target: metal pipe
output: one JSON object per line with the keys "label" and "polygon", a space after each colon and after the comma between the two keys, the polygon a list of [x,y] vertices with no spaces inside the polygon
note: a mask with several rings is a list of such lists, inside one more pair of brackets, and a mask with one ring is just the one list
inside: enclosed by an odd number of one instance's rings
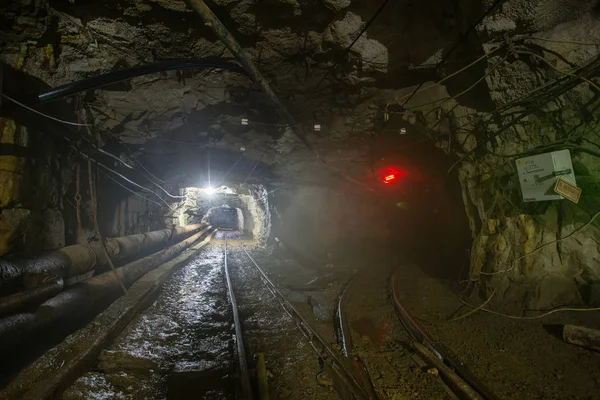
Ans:
{"label": "metal pipe", "polygon": [[27,290],[8,296],[0,297],[0,317],[12,314],[20,311],[28,307],[36,305],[58,294],[63,288],[64,284],[62,278],[57,278],[53,283],[42,286],[38,288]]}
{"label": "metal pipe", "polygon": [[177,69],[206,68],[213,68],[226,69],[235,72],[245,74],[245,71],[236,64],[206,60],[186,59],[166,60],[151,64],[109,72],[98,76],[70,83],[53,88],[39,94],[38,99],[40,103],[46,102],[66,97],[81,92],[105,86],[143,75]]}
{"label": "metal pipe", "polygon": [[[337,354],[329,344],[317,331],[312,328],[300,313],[286,298],[276,287],[267,275],[250,255],[245,247],[241,247],[262,277],[264,282],[271,292],[278,298],[281,305],[289,316],[296,319],[298,328],[307,339],[313,350],[318,353],[320,358],[333,372],[336,376],[348,388],[356,400],[367,400],[368,396],[355,377],[347,368],[347,364],[338,358]],[[319,348],[315,347],[320,344]]]}
{"label": "metal pipe", "polygon": [[200,232],[166,249],[111,271],[95,276],[80,283],[41,304],[35,312],[15,314],[0,320],[0,352],[4,352],[28,339],[36,332],[56,326],[55,324],[100,311],[99,309],[115,299],[122,294],[119,281],[123,282],[126,286],[130,286],[137,280],[148,272],[173,258],[203,237],[213,233],[214,229],[210,226]]}
{"label": "metal pipe", "polygon": [[249,372],[244,343],[240,317],[236,299],[233,289],[233,287],[229,272],[227,261],[227,242],[226,240],[224,250],[224,268],[227,286],[233,315],[236,339],[238,358],[240,370],[240,379],[242,388],[243,398],[247,400],[252,400],[253,396],[252,387],[250,381]]}
{"label": "metal pipe", "polygon": [[205,3],[203,0],[187,0],[188,5],[198,13],[204,21],[205,25],[209,26],[230,51],[236,59],[244,68],[252,80],[258,83],[276,110],[284,119],[299,138],[310,150],[312,147],[305,136],[300,127],[292,116],[270,87],[270,85],[247,55],[243,49],[222,23]]}
{"label": "metal pipe", "polygon": [[[108,261],[100,243],[95,243],[88,245],[72,245],[31,258],[0,259],[0,292],[10,286],[17,286],[18,279],[28,274],[40,274],[60,277],[64,278],[83,274],[94,268],[105,265]],[[201,229],[205,225],[197,224],[187,226],[110,239],[106,239],[106,245],[110,259],[116,262],[126,260],[145,255],[149,252],[163,247],[170,243],[174,243]],[[38,285],[34,284],[26,286],[34,287]]]}

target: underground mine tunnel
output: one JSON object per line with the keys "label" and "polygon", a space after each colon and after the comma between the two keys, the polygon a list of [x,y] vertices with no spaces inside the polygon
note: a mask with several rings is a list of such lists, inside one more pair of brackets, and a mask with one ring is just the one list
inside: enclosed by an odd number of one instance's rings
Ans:
{"label": "underground mine tunnel", "polygon": [[596,0],[237,0],[117,0],[112,2],[20,0],[0,3],[0,399],[276,399],[600,399],[600,2]]}

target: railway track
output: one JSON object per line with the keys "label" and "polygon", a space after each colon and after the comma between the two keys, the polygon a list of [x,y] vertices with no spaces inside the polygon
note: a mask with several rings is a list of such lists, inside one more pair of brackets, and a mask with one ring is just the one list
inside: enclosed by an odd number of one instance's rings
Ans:
{"label": "railway track", "polygon": [[412,340],[414,348],[425,358],[439,370],[441,375],[445,382],[454,392],[459,398],[485,400],[495,400],[496,398],[486,387],[470,375],[464,368],[461,363],[457,361],[441,343],[436,343],[427,332],[411,315],[409,311],[401,302],[398,295],[399,288],[397,276],[397,271],[395,271],[391,278],[390,285],[390,298],[397,312],[399,319],[406,329]]}
{"label": "railway track", "polygon": [[[211,244],[173,275],[153,304],[134,318],[101,352],[91,370],[78,377],[62,394],[61,398],[68,400],[96,397],[134,399],[170,398],[179,399],[193,398],[268,399],[268,389],[264,386],[265,378],[259,384],[255,378],[261,369],[256,361],[266,359],[271,368],[278,372],[274,385],[284,385],[299,398],[328,399],[339,397],[333,392],[334,387],[343,399],[366,399],[370,398],[355,377],[350,364],[315,330],[296,308],[281,293],[245,248],[231,248],[225,243]],[[298,372],[304,377],[301,389]]]}
{"label": "railway track", "polygon": [[[39,397],[33,395],[25,398],[60,398],[68,400],[101,398],[128,399],[185,399],[190,398],[269,399],[269,392],[288,399],[348,399],[369,400],[393,398],[440,399],[493,399],[438,347],[398,301],[396,279],[392,276],[391,297],[397,312],[388,302],[385,283],[359,274],[347,284],[338,298],[335,316],[338,347],[311,325],[311,320],[284,296],[272,279],[245,247],[229,247],[227,241],[208,245],[189,258],[164,284],[155,301],[140,309],[117,334],[106,338],[98,353],[88,353],[87,371],[65,363],[66,356],[57,368],[67,371],[49,379],[55,387]],[[85,329],[92,336],[95,323],[101,329],[104,320],[98,319]],[[266,364],[274,373],[268,389]],[[54,351],[54,363],[66,351]]]}
{"label": "railway track", "polygon": [[[467,373],[462,366],[451,357],[449,351],[431,338],[423,327],[412,317],[407,309],[399,300],[397,272],[392,275],[389,285],[389,295],[385,300],[377,297],[376,293],[385,293],[383,279],[374,279],[374,275],[370,269],[368,278],[364,272],[355,276],[344,286],[337,299],[334,320],[336,335],[342,354],[352,360],[355,373],[368,393],[370,399],[384,399],[397,394],[406,398],[490,400],[496,399],[489,391]],[[402,329],[397,326],[396,320],[400,322]],[[385,374],[388,378],[381,378]]]}

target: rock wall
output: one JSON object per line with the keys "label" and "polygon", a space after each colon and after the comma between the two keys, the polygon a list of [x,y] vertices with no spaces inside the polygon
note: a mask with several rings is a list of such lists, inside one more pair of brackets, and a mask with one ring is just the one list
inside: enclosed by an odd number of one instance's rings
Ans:
{"label": "rock wall", "polygon": [[[462,52],[484,60],[460,72],[449,63],[440,74],[447,78],[441,86],[433,79],[418,86],[370,92],[368,100],[355,108],[354,120],[364,130],[408,131],[408,135],[423,135],[453,158],[449,165],[451,171],[458,170],[464,205],[473,238],[470,277],[484,299],[496,290],[491,306],[497,309],[540,309],[569,304],[595,304],[599,302],[600,277],[599,218],[591,222],[600,209],[598,112],[600,88],[597,75],[600,34],[600,10],[597,1],[544,1],[508,0],[477,27],[477,38],[461,44]],[[561,149],[570,149],[578,185],[584,190],[579,204],[562,201],[524,203],[514,163],[517,158]],[[486,1],[482,8],[490,7],[492,1]]]}
{"label": "rock wall", "polygon": [[29,130],[9,118],[0,118],[0,255],[25,253],[59,248],[65,245],[65,229],[63,221],[64,206],[63,197],[72,177],[70,161],[56,155],[64,150],[49,138],[37,132]]}
{"label": "rock wall", "polygon": [[[64,144],[43,133],[25,127],[8,118],[0,118],[0,255],[30,255],[76,243],[84,243],[97,239],[93,222],[87,175],[87,163],[81,163],[79,197],[78,201],[75,179],[75,169],[79,158],[70,153]],[[163,228],[151,222],[153,213],[158,212],[136,196],[116,186],[101,175],[99,190],[99,225],[104,236],[119,236]],[[80,209],[80,225],[77,221],[76,206]]]}
{"label": "rock wall", "polygon": [[[495,137],[486,145],[488,154],[460,166],[460,177],[464,190],[464,197],[474,237],[471,265],[471,278],[479,279],[486,297],[496,290],[495,307],[541,309],[568,304],[597,303],[600,299],[600,231],[598,221],[587,225],[600,209],[600,144],[598,140],[598,97],[600,89],[595,78],[581,79],[573,89],[542,105],[512,128],[500,135],[494,135],[507,120],[489,124],[487,134]],[[535,41],[516,58],[492,71],[486,80],[493,100],[499,107],[535,90],[543,83],[566,76],[559,71],[568,71],[593,59],[597,54],[599,46],[581,45],[576,43],[600,43],[600,18],[592,8],[598,2],[542,2],[526,12],[514,12],[535,2],[512,1],[498,14],[484,22],[481,31],[532,33],[536,37],[547,38],[558,42]],[[570,148],[577,181],[583,192],[580,204],[573,204],[567,200],[530,203],[523,203],[516,173],[515,158],[524,155],[561,149]],[[501,57],[491,57],[489,66],[499,62]],[[503,29],[498,29],[498,21],[503,21]]]}
{"label": "rock wall", "polygon": [[[488,57],[484,71],[470,70],[460,75],[473,77],[468,80],[459,76],[453,79],[459,84],[436,85],[431,81],[432,88],[417,94],[406,106],[398,119],[435,140],[437,146],[459,159],[451,168],[458,169],[463,192],[463,199],[473,238],[470,275],[484,299],[496,292],[490,305],[496,309],[542,309],[568,304],[597,304],[600,300],[600,275],[599,218],[592,221],[600,209],[600,142],[597,135],[600,86],[595,71],[582,78],[588,64],[597,70],[600,29],[598,1],[539,1],[513,0],[505,2],[502,8],[485,19],[478,29],[481,45]],[[561,149],[570,149],[578,185],[583,189],[581,201],[576,205],[567,200],[525,203],[522,198],[515,163],[516,158]],[[413,87],[386,95],[401,98],[413,91]]]}

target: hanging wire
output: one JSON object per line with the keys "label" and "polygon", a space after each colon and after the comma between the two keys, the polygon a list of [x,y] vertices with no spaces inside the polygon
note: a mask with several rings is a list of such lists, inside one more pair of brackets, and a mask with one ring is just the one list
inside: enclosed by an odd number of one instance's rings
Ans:
{"label": "hanging wire", "polygon": [[89,124],[87,124],[77,123],[63,120],[58,118],[53,117],[44,113],[34,109],[14,99],[3,93],[0,93],[1,96],[14,103],[30,111],[49,119],[59,122],[63,124],[75,126],[93,126]]}
{"label": "hanging wire", "polygon": [[133,153],[127,144],[121,141],[120,140],[121,143],[125,148],[128,152],[131,158],[150,176],[156,180],[163,184],[166,182],[157,177],[148,170],[133,154]]}
{"label": "hanging wire", "polygon": [[[16,100],[5,94],[0,94],[4,97],[10,101],[30,111],[57,122],[69,125],[87,127],[88,129],[95,126],[94,124],[90,124],[76,123],[62,120],[51,116],[36,110]],[[118,157],[104,150],[98,148],[97,151],[108,156],[124,165],[128,168],[132,169],[134,168],[123,161]],[[147,191],[152,191],[126,178],[122,175],[111,169],[102,164],[99,164],[104,168],[105,168],[118,175],[122,178],[135,185],[142,188]],[[185,196],[178,196],[172,195],[165,189],[161,186],[149,180],[171,198],[180,199],[185,198]],[[63,136],[65,139],[67,138]],[[67,139],[69,142],[71,141]]]}
{"label": "hanging wire", "polygon": [[[504,2],[506,0],[496,0],[483,14],[466,32],[459,37],[459,39],[440,61],[436,67],[438,69],[446,62],[453,53],[459,46],[468,36],[472,32],[473,32],[476,28],[483,20],[486,17]],[[413,92],[408,98],[402,105],[402,107],[410,101],[419,90],[425,83],[427,81],[423,81],[417,86]]]}
{"label": "hanging wire", "polygon": [[[224,175],[221,179],[221,182],[225,183],[224,182],[226,178],[233,170],[241,160],[244,156],[244,153],[242,153],[240,157],[236,160]],[[222,185],[217,185],[217,187],[220,187]]]}
{"label": "hanging wire", "polygon": [[[117,176],[123,180],[145,191],[153,194],[161,200],[169,209],[174,210],[164,199],[151,189],[145,187],[126,177],[114,170],[99,162],[98,161],[98,166],[107,171]],[[75,147],[76,146],[71,145],[71,148],[78,152],[81,156],[86,159],[92,158],[85,154]]]}
{"label": "hanging wire", "polygon": [[262,153],[260,159],[257,161],[248,175],[242,183],[243,184],[247,183],[246,182],[250,177],[254,171],[257,167],[260,162],[261,162],[264,155],[264,153]]}
{"label": "hanging wire", "polygon": [[119,182],[115,179],[109,174],[103,171],[100,171],[103,175],[107,177],[112,181],[134,195],[153,203],[161,207],[162,209],[163,205],[155,201],[132,190]]}
{"label": "hanging wire", "polygon": [[[352,42],[344,49],[343,53],[339,56],[338,60],[344,59],[345,56],[359,39],[377,18],[381,13],[389,2],[391,0],[384,0],[374,15],[372,16]],[[320,80],[316,86],[314,90],[316,92],[324,81],[335,68],[339,65],[339,61],[338,61],[334,65],[327,70],[325,74]]]}

